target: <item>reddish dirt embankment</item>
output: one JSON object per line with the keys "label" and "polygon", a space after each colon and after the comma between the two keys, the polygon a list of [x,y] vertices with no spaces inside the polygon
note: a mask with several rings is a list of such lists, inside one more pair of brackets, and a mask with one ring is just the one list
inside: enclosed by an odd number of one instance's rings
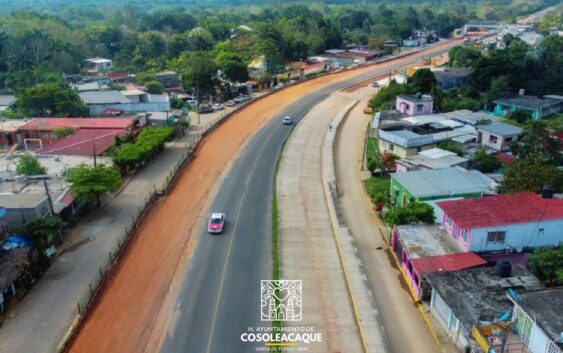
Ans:
{"label": "reddish dirt embankment", "polygon": [[69,349],[73,353],[134,353],[143,351],[165,297],[168,291],[176,269],[183,265],[193,250],[195,234],[202,221],[202,214],[208,198],[220,176],[247,140],[278,112],[303,96],[328,84],[370,71],[389,64],[385,63],[380,65],[367,67],[319,78],[282,90],[248,106],[233,116],[209,135],[199,146],[197,154],[189,166],[182,171],[172,192],[157,204],[141,225],[135,239],[123,255],[112,279],[107,285]]}

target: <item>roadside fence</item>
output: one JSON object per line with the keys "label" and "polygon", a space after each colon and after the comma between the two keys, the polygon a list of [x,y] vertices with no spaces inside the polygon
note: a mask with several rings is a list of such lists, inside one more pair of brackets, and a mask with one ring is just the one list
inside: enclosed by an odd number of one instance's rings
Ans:
{"label": "roadside fence", "polygon": [[137,212],[132,217],[130,225],[125,228],[122,234],[118,236],[112,250],[111,250],[103,263],[99,268],[97,273],[87,287],[77,303],[77,310],[78,314],[83,315],[87,310],[98,292],[108,278],[122,251],[131,239],[137,228],[139,223],[143,216],[148,210],[157,197],[156,187],[148,192],[150,193],[145,197],[143,206],[138,207]]}

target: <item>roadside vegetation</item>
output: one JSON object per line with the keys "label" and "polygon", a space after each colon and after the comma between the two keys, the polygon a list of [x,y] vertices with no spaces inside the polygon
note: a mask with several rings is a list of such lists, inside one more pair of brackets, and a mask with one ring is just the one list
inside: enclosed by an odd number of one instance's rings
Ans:
{"label": "roadside vegetation", "polygon": [[144,165],[162,151],[165,143],[173,138],[176,132],[176,128],[172,127],[165,128],[155,128],[143,129],[134,143],[130,143],[121,145],[122,141],[121,139],[115,139],[118,145],[113,151],[113,161],[125,174],[129,174],[137,168]]}
{"label": "roadside vegetation", "polygon": [[[65,84],[61,73],[72,74],[79,72],[82,60],[92,56],[113,59],[114,70],[136,74],[138,83],[145,85],[152,94],[162,92],[163,87],[152,76],[156,71],[173,70],[181,74],[182,84],[187,88],[214,94],[214,87],[218,80],[217,69],[221,71],[221,78],[230,83],[245,82],[248,78],[247,65],[258,60],[264,64],[267,72],[256,80],[270,83],[271,75],[284,70],[287,62],[298,61],[327,50],[352,45],[358,45],[377,50],[382,54],[390,54],[395,48],[386,44],[389,40],[398,43],[413,36],[413,31],[425,28],[432,31],[426,38],[430,43],[440,37],[446,37],[468,20],[512,20],[516,17],[552,4],[555,0],[534,0],[523,5],[518,1],[481,0],[464,4],[445,1],[438,7],[428,2],[416,3],[411,1],[385,4],[366,4],[358,2],[296,3],[279,6],[248,1],[229,3],[211,0],[192,3],[151,2],[143,0],[124,5],[118,5],[108,1],[95,2],[35,3],[26,0],[4,4],[0,22],[0,91],[14,91],[19,99],[18,110],[7,113],[18,117],[23,115],[80,116],[88,113],[78,97],[78,92]],[[465,64],[461,53],[456,63]],[[482,63],[483,58],[476,58],[475,62]]]}
{"label": "roadside vegetation", "polygon": [[[563,66],[563,37],[557,36],[547,36],[536,49],[531,47],[520,39],[508,34],[503,39],[506,48],[500,49],[490,46],[483,51],[479,48],[471,45],[453,47],[449,52],[449,66],[454,67],[468,67],[472,69],[469,79],[469,83],[460,89],[452,89],[444,93],[437,85],[434,76],[430,70],[426,69],[417,70],[413,76],[408,78],[407,84],[399,84],[393,81],[373,96],[368,105],[377,110],[388,109],[392,107],[397,95],[420,93],[433,95],[435,112],[448,112],[461,109],[476,110],[482,109],[491,110],[493,100],[504,97],[515,95],[520,89],[524,89],[526,93],[532,95],[549,94],[558,94],[563,92],[563,73],[559,68]],[[532,119],[528,112],[517,111],[507,115],[506,120],[515,125],[521,125]]]}

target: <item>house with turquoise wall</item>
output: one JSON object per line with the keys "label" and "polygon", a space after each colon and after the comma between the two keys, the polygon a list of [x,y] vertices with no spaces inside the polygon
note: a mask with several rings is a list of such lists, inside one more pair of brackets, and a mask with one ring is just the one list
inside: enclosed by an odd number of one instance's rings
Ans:
{"label": "house with turquoise wall", "polygon": [[505,98],[501,98],[493,101],[494,107],[493,114],[499,116],[503,116],[511,112],[522,110],[531,112],[532,118],[534,120],[539,120],[551,115],[559,113],[563,111],[563,96],[551,95],[540,97],[525,95],[520,95],[515,97]]}
{"label": "house with turquoise wall", "polygon": [[520,337],[521,341],[528,349],[532,353],[559,353],[563,352],[563,342],[562,338],[563,328],[563,320],[560,309],[563,308],[563,287],[545,290],[528,292],[519,294],[517,298],[509,297],[514,304],[512,319],[514,323],[513,332]]}
{"label": "house with turquoise wall", "polygon": [[431,170],[420,170],[407,172],[395,173],[391,175],[390,195],[395,204],[401,207],[407,204],[410,200],[427,201],[440,199],[480,197],[487,195],[496,195],[492,187],[495,183],[495,181],[478,171],[474,170],[469,170],[459,167],[452,167],[450,168]]}

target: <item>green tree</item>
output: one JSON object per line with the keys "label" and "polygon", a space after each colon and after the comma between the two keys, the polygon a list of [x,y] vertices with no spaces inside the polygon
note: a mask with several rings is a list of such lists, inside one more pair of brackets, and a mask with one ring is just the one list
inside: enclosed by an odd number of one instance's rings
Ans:
{"label": "green tree", "polygon": [[248,70],[246,65],[240,61],[227,61],[221,66],[221,70],[225,78],[232,82],[236,82],[238,83],[242,82],[246,82],[249,78]]}
{"label": "green tree", "polygon": [[552,185],[557,193],[563,187],[563,172],[554,166],[548,165],[537,155],[529,155],[524,158],[517,159],[515,163],[505,169],[503,173],[503,180],[501,184],[501,192],[506,193],[531,192],[539,193],[544,185]]}
{"label": "green tree", "polygon": [[146,82],[145,81],[144,85],[147,89],[149,94],[159,94],[163,93],[164,89],[164,88],[160,82],[156,80],[151,80]]}
{"label": "green tree", "polygon": [[117,190],[121,183],[121,174],[114,168],[102,164],[95,167],[89,167],[84,164],[82,164],[70,170],[66,180],[72,184],[71,189],[76,196],[82,200],[89,201],[95,200],[98,208],[100,205],[100,195],[106,192],[111,192]]}
{"label": "green tree", "polygon": [[448,56],[449,58],[449,66],[454,67],[473,67],[476,63],[482,56],[479,49],[475,47],[455,46],[449,50]]}
{"label": "green tree", "polygon": [[78,116],[83,116],[88,113],[88,109],[80,98],[77,91],[69,86],[55,83],[47,83],[45,84],[20,90],[16,95],[18,98],[18,107],[24,114],[35,115]]}
{"label": "green tree", "polygon": [[493,172],[497,170],[501,167],[501,163],[495,155],[491,154],[487,154],[486,149],[479,149],[475,154],[472,160],[475,163],[479,166],[480,171],[485,173],[489,173]]}
{"label": "green tree", "polygon": [[383,87],[369,100],[368,105],[373,108],[378,110],[389,109],[395,105],[395,100],[398,95],[412,93],[409,89],[410,87],[407,85],[397,83],[395,80],[392,80],[387,87]]}
{"label": "green tree", "polygon": [[409,83],[412,84],[414,90],[423,93],[430,93],[432,89],[437,83],[436,79],[434,75],[430,69],[420,69],[416,70],[412,77],[409,79]]}
{"label": "green tree", "polygon": [[551,248],[535,248],[532,254],[528,255],[528,260],[531,271],[541,279],[546,281],[552,285],[563,284],[563,246],[560,245],[559,249]]}
{"label": "green tree", "polygon": [[536,155],[545,162],[554,165],[559,165],[561,162],[560,146],[558,140],[550,135],[543,122],[539,121],[533,121],[525,126],[519,140],[510,144],[511,149],[514,155],[519,158],[525,158],[531,155]]}
{"label": "green tree", "polygon": [[490,102],[496,99],[505,97],[510,96],[512,92],[507,77],[503,75],[497,77],[492,80],[490,88],[486,92],[485,96],[488,102]]}
{"label": "green tree", "polygon": [[427,224],[432,224],[435,220],[434,209],[429,204],[416,201],[412,201],[403,207],[394,207],[392,208],[384,214],[384,221],[391,227],[396,225],[409,224],[416,224],[420,223]]}
{"label": "green tree", "polygon": [[16,173],[22,175],[32,176],[37,175],[42,175],[46,174],[47,170],[45,167],[42,167],[37,158],[29,154],[25,154],[21,156],[16,166]]}
{"label": "green tree", "polygon": [[216,76],[217,68],[209,53],[200,51],[196,52],[188,52],[183,55],[181,62],[185,64],[184,69],[181,75],[182,85],[187,88],[195,88],[199,86],[199,90],[205,92],[211,90],[214,86],[216,82]]}
{"label": "green tree", "polygon": [[464,155],[463,154],[463,148],[461,144],[454,141],[446,141],[438,144],[438,147],[445,150],[455,153],[460,156]]}
{"label": "green tree", "polygon": [[50,247],[53,241],[54,235],[68,224],[56,216],[47,216],[49,217],[37,218],[14,228],[14,232],[23,234],[33,242],[33,245],[38,251],[41,254]]}

